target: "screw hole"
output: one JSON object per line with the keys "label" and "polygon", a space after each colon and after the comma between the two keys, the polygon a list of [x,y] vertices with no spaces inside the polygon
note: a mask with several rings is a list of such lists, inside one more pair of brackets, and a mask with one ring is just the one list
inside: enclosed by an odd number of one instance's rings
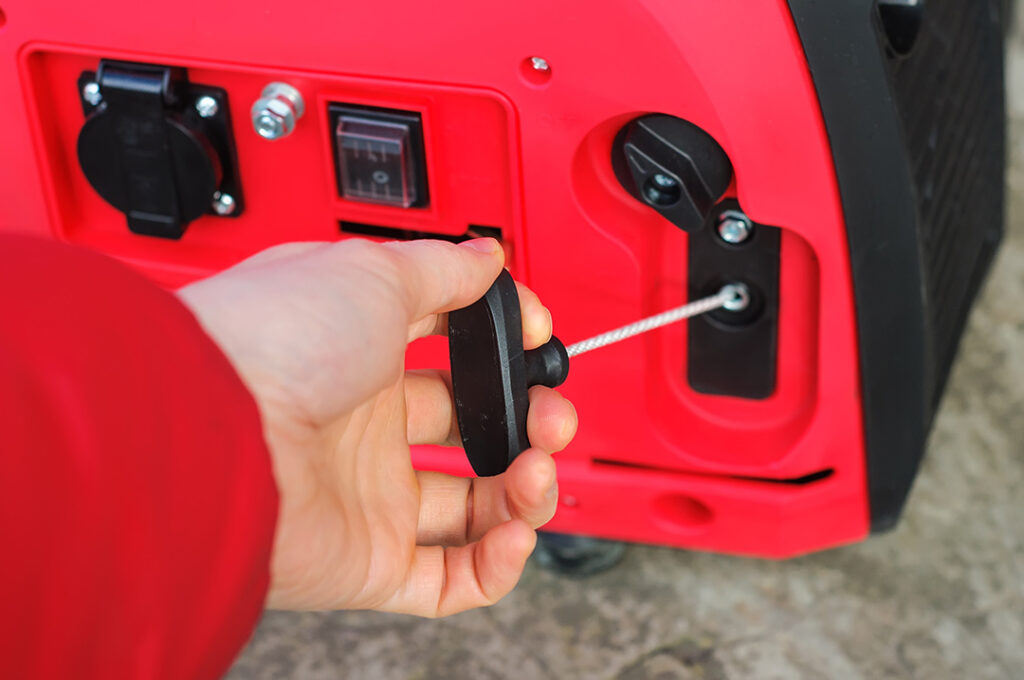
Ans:
{"label": "screw hole", "polygon": [[749,307],[751,300],[751,296],[748,287],[742,283],[730,283],[722,288],[721,293],[729,295],[729,299],[723,306],[724,309],[731,312],[740,312],[745,310]]}
{"label": "screw hole", "polygon": [[549,62],[542,57],[535,56],[531,56],[526,58],[521,62],[520,67],[521,77],[528,83],[535,86],[542,86],[546,84],[550,81],[552,74],[552,69]]}
{"label": "screw hole", "polygon": [[765,307],[765,301],[764,296],[758,288],[748,282],[736,279],[723,281],[719,279],[710,281],[700,289],[702,297],[713,295],[722,292],[736,293],[724,307],[714,310],[703,317],[706,321],[719,328],[728,329],[749,325],[757,321],[761,316]]}

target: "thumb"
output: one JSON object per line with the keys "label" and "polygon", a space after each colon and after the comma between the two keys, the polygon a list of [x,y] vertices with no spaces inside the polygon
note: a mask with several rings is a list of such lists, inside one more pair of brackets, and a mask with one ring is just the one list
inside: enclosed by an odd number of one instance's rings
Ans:
{"label": "thumb", "polygon": [[458,245],[436,240],[423,240],[383,244],[399,261],[400,284],[410,324],[430,315],[468,306],[483,296],[501,271],[504,264],[504,250],[494,238],[482,238],[464,242]]}

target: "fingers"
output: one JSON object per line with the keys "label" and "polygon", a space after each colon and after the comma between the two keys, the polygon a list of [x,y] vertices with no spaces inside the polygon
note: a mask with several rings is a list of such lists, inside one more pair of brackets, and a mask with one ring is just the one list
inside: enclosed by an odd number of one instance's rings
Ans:
{"label": "fingers", "polygon": [[524,349],[533,349],[546,343],[551,338],[553,329],[551,313],[541,302],[537,294],[521,283],[516,283],[520,303],[523,331]]}
{"label": "fingers", "polygon": [[[409,444],[424,445],[459,446],[461,442],[454,411],[449,371],[432,370],[406,371],[405,380],[405,393],[407,412],[407,432]],[[530,402],[527,418],[527,434],[532,445],[547,452],[560,451],[568,445],[575,433],[577,425],[577,415],[571,403],[554,390],[541,386],[534,386],[529,393]]]}
{"label": "fingers", "polygon": [[550,453],[560,451],[567,447],[576,433],[578,425],[578,415],[572,403],[555,390],[542,386],[535,386],[529,389],[529,406],[527,420],[527,434],[532,445]]}
{"label": "fingers", "polygon": [[411,445],[428,444],[447,446],[458,446],[460,442],[453,406],[450,372],[438,370],[416,370],[406,372],[404,384],[407,415],[407,430],[408,440]]}
{"label": "fingers", "polygon": [[537,528],[548,522],[555,512],[557,499],[556,465],[550,455],[538,449],[529,449],[518,457],[504,474],[496,477],[467,479],[434,472],[417,472],[420,489],[420,509],[417,530],[417,545],[461,545],[477,540],[493,528],[511,519],[523,520],[532,528]]}
{"label": "fingers", "polygon": [[[552,333],[552,320],[550,312],[541,302],[537,294],[520,282],[516,282],[520,304],[524,349],[534,349],[550,340]],[[448,330],[448,313],[439,313],[424,318],[410,326],[409,341],[432,335],[446,335]]]}
{"label": "fingers", "polygon": [[535,448],[526,450],[516,458],[505,473],[495,478],[476,478],[464,540],[470,542],[477,540],[492,528],[510,518],[523,520],[533,528],[538,528],[550,521],[556,511],[557,499],[556,467],[552,456]]}
{"label": "fingers", "polygon": [[509,593],[519,580],[527,559],[535,546],[536,534],[524,521],[512,520],[494,527],[478,541],[469,545],[456,547],[422,546],[416,548],[412,563],[403,584],[379,609],[428,617],[446,616],[470,609],[493,604]]}
{"label": "fingers", "polygon": [[498,276],[504,263],[504,252],[499,243],[491,238],[470,240],[458,245],[436,240],[422,240],[386,243],[382,245],[397,260],[395,272],[399,279],[401,292],[410,324],[420,321],[433,314],[467,306],[481,297]]}
{"label": "fingers", "polygon": [[[417,472],[421,492],[417,536],[417,544],[461,545],[477,539],[491,528],[512,518],[522,519],[535,528],[545,524],[554,514],[557,498],[556,469],[549,453],[566,447],[576,432],[578,421],[573,405],[554,390],[539,386],[531,389],[527,426],[528,436],[535,446],[518,456],[505,473],[497,477],[468,479],[432,472]],[[453,421],[448,373],[437,371],[407,372],[406,383],[409,442],[416,444],[458,445],[457,425]]]}

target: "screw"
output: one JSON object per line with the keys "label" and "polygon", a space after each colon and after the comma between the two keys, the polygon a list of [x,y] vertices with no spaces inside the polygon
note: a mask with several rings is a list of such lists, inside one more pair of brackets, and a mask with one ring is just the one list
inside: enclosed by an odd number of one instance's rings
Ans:
{"label": "screw", "polygon": [[719,218],[717,226],[718,233],[721,239],[727,243],[735,245],[741,244],[749,239],[753,230],[753,226],[749,218],[740,211],[724,211]]}
{"label": "screw", "polygon": [[212,208],[217,215],[222,216],[229,216],[235,212],[237,205],[233,196],[219,191],[214,194],[213,199]]}
{"label": "screw", "polygon": [[682,191],[679,181],[671,175],[658,171],[645,181],[642,189],[646,202],[657,209],[674,205],[681,199]]}
{"label": "screw", "polygon": [[673,188],[677,186],[678,182],[670,176],[660,173],[656,173],[652,178],[654,183],[661,188]]}
{"label": "screw", "polygon": [[304,103],[300,91],[285,83],[275,82],[267,85],[263,90],[260,97],[254,104],[251,110],[252,121],[254,129],[261,137],[270,140],[280,139],[290,134],[294,129],[297,122],[304,114]]}
{"label": "screw", "polygon": [[271,112],[262,112],[253,122],[255,131],[262,137],[269,140],[274,140],[285,136],[285,120]]}
{"label": "screw", "polygon": [[724,285],[720,292],[730,296],[728,300],[722,305],[724,309],[731,312],[739,312],[745,310],[750,304],[751,300],[750,291],[746,284],[737,282]]}
{"label": "screw", "polygon": [[195,109],[202,118],[210,118],[216,115],[219,110],[219,105],[217,101],[213,96],[205,95],[199,98],[195,104]]}
{"label": "screw", "polygon": [[536,57],[531,57],[531,64],[533,69],[539,71],[550,71],[550,66],[544,57]]}
{"label": "screw", "polygon": [[90,81],[83,86],[82,91],[83,99],[92,106],[98,106],[102,100],[102,96],[99,84],[93,81]]}

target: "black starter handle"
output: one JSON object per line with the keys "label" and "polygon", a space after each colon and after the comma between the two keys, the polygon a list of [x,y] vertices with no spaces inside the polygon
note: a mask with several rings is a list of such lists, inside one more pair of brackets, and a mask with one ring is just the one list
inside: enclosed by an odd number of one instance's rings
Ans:
{"label": "black starter handle", "polygon": [[523,352],[521,309],[515,283],[510,274],[503,270],[485,296],[471,306],[449,313],[449,348],[455,410],[463,445],[470,463],[478,476],[491,476],[503,473],[517,456],[530,447],[526,429],[529,387],[539,384],[554,388],[562,384],[568,376],[569,358],[564,345],[555,337],[539,348]]}

